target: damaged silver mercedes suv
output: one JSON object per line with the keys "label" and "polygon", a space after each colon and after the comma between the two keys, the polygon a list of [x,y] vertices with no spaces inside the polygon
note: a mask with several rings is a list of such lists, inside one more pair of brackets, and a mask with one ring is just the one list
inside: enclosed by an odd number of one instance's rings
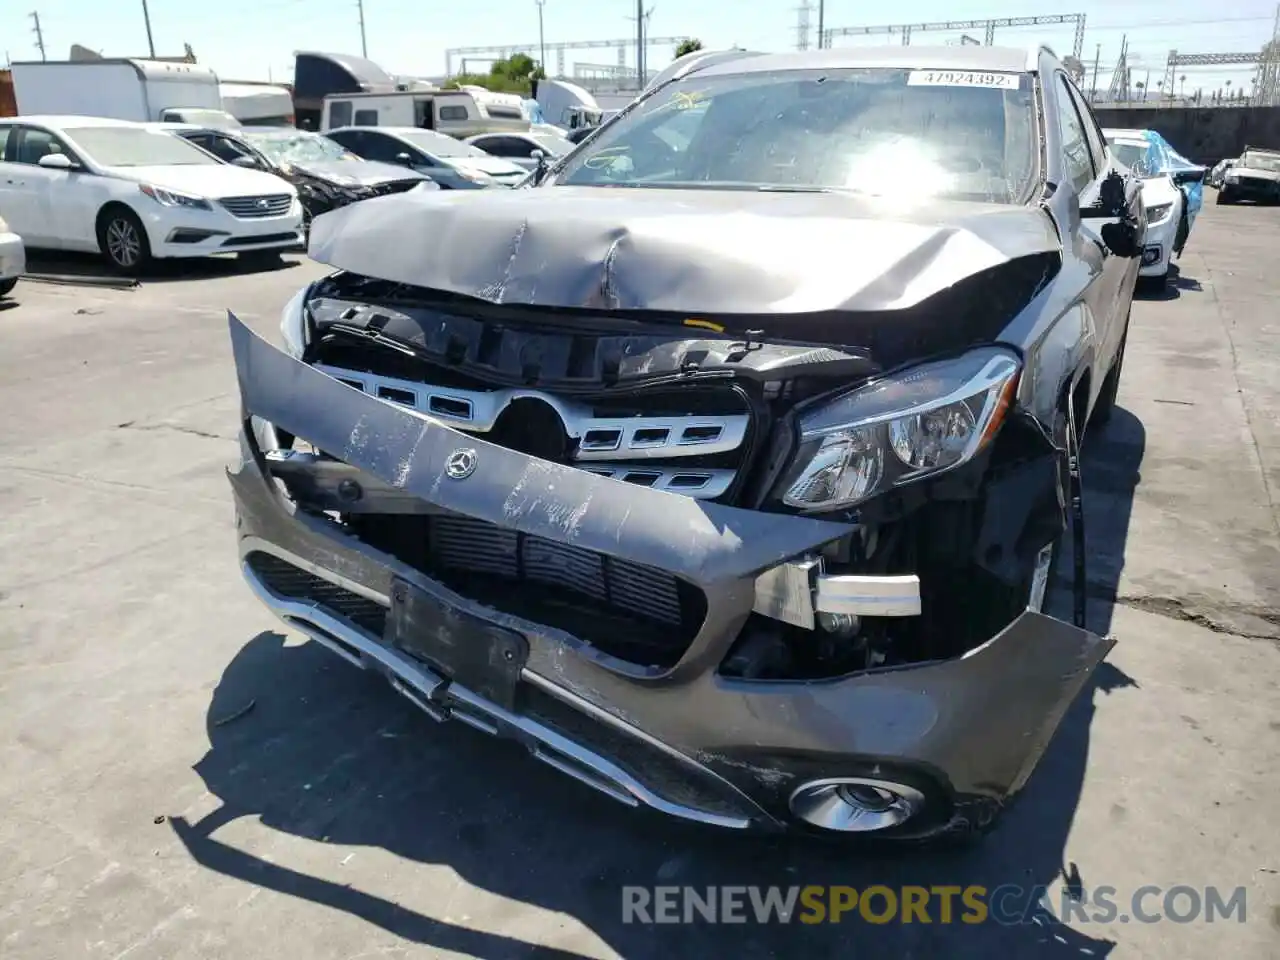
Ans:
{"label": "damaged silver mercedes suv", "polygon": [[[1103,421],[1114,405],[1145,224],[1137,184],[1114,164],[1095,118],[1051,50],[904,47],[766,55],[737,51],[684,63],[578,148],[514,191],[414,192],[354,204],[316,218],[309,253],[335,271],[300,292],[284,310],[282,351],[229,317],[243,411],[240,461],[231,471],[243,573],[256,595],[285,622],[354,664],[377,671],[428,715],[522,742],[536,758],[622,802],[721,827],[916,839],[981,833],[1024,784],[1069,705],[1113,643],[1084,629],[1078,448],[1085,424]],[[1074,530],[1076,623],[1041,612],[1055,557]]]}

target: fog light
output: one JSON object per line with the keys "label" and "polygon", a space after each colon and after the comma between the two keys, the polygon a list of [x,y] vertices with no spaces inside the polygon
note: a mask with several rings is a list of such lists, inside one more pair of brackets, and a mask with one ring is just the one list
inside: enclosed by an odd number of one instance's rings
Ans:
{"label": "fog light", "polygon": [[901,825],[924,807],[924,795],[914,788],[900,783],[869,778],[842,778],[809,782],[797,789],[791,796],[790,807],[794,816],[818,828],[841,832],[873,832]]}
{"label": "fog light", "polygon": [[1158,262],[1162,256],[1162,247],[1158,246],[1150,246],[1145,248],[1142,257],[1142,266],[1149,266]]}

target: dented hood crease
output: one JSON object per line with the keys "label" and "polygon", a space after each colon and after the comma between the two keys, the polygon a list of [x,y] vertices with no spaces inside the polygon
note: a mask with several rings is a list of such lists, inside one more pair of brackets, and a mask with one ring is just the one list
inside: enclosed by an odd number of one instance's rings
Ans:
{"label": "dented hood crease", "polygon": [[1039,207],[926,200],[908,206],[859,195],[696,190],[554,187],[507,191],[417,192],[371,200],[335,211],[313,225],[309,253],[314,260],[354,273],[493,302],[558,307],[724,314],[793,314],[830,311],[883,311],[910,308],[967,277],[1023,257],[1061,249],[1051,221]]}

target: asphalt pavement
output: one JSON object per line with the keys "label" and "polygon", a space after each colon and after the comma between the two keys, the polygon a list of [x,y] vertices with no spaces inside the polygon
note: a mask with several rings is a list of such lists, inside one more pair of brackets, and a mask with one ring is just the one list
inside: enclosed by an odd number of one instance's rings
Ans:
{"label": "asphalt pavement", "polygon": [[[16,958],[354,958],[450,955],[488,957],[831,957],[962,958],[1023,957],[1277,958],[1280,950],[1280,416],[1280,209],[1208,205],[1168,293],[1135,301],[1119,410],[1106,431],[1088,438],[1085,463],[1092,627],[1116,635],[1118,646],[1069,714],[1031,783],[999,829],[973,850],[858,850],[750,839],[685,826],[626,809],[463,725],[434,725],[379,682],[286,630],[259,606],[239,578],[224,464],[234,456],[238,404],[224,315],[228,308],[274,338],[280,307],[323,268],[294,256],[280,269],[250,274],[232,261],[182,266],[128,291],[22,282],[0,314],[0,702],[0,956]],[[623,886],[879,886],[1046,888],[1048,907],[1018,911],[1019,923],[871,922],[855,909],[840,924],[625,924]],[[1244,887],[1244,914],[1208,921],[1179,887],[1225,900]],[[1113,919],[1069,906],[1105,888],[1120,906]],[[77,260],[32,268],[81,273],[91,264]],[[1128,908],[1149,887],[1141,918]]]}

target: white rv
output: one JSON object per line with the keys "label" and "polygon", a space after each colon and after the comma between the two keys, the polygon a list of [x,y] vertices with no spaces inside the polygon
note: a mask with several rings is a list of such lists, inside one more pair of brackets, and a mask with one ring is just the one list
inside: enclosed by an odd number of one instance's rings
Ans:
{"label": "white rv", "polygon": [[536,81],[535,99],[541,107],[543,116],[546,122],[568,131],[597,126],[602,122],[603,112],[592,94],[580,86],[564,80],[544,79]]}
{"label": "white rv", "polygon": [[321,121],[321,132],[348,126],[413,127],[438,131],[459,139],[483,133],[504,132],[528,132],[530,125],[519,108],[480,100],[468,90],[444,90],[438,89],[334,94],[324,97]]}
{"label": "white rv", "polygon": [[240,125],[223,107],[218,77],[210,68],[193,64],[137,59],[103,59],[80,61],[49,61],[15,62],[10,66],[19,115],[68,115],[98,117],[139,122],[154,121],[199,123],[206,126],[233,127]]}

